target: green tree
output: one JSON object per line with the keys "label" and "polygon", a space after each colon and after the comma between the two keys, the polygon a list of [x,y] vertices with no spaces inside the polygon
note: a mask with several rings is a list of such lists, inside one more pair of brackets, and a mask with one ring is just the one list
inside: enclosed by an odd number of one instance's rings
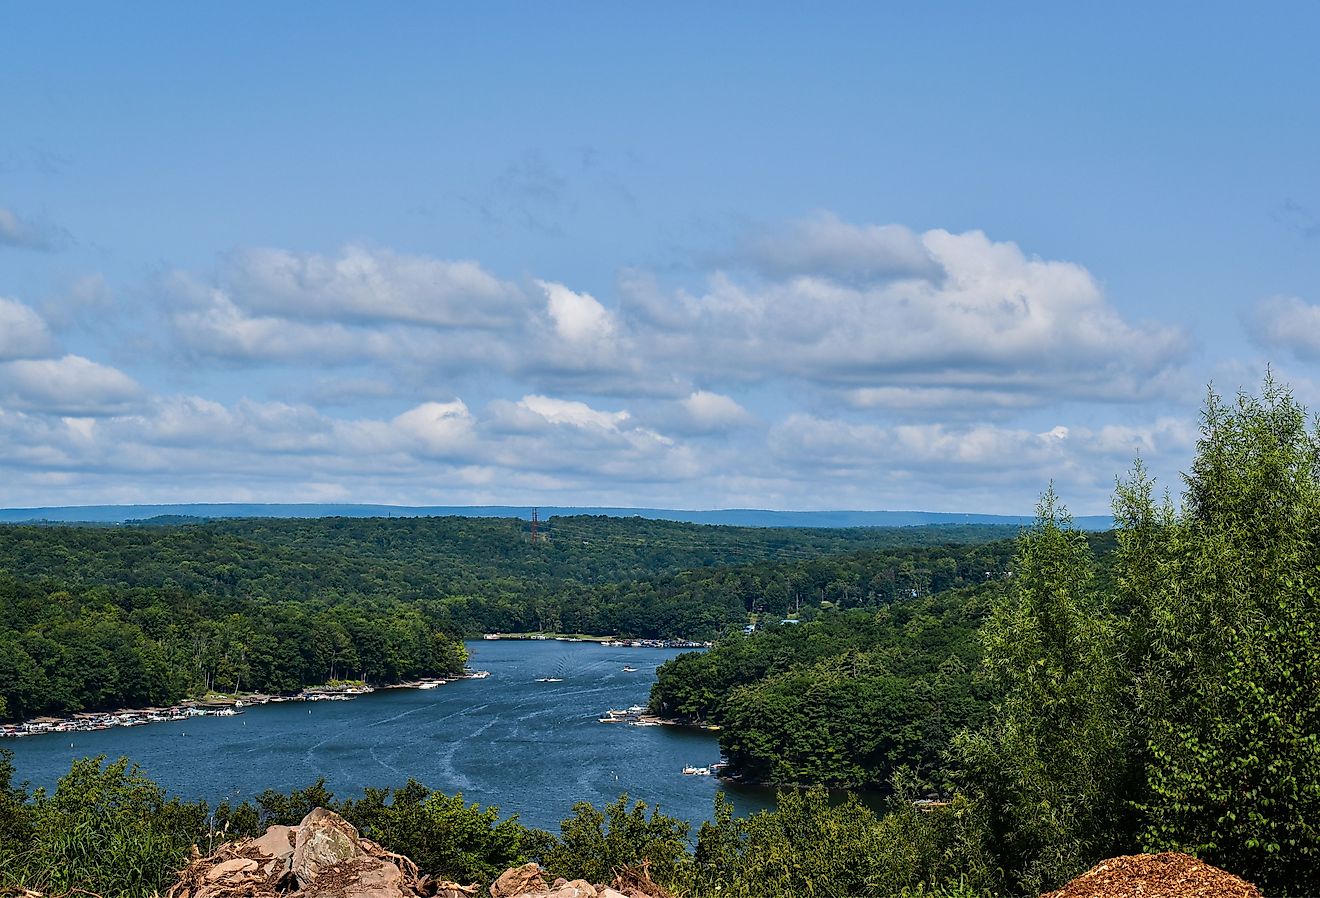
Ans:
{"label": "green tree", "polygon": [[527,829],[518,823],[516,816],[500,820],[498,809],[465,804],[461,794],[451,796],[429,790],[414,781],[397,790],[367,789],[364,798],[344,805],[341,812],[367,835],[396,852],[406,855],[424,871],[462,882],[489,882],[509,867],[524,863],[544,849],[551,840],[550,834]]}
{"label": "green tree", "polygon": [[1149,656],[1140,681],[1141,711],[1150,728],[1144,842],[1151,849],[1176,848],[1204,856],[1276,892],[1314,893],[1320,886],[1320,656],[1316,647],[1320,551],[1320,442],[1308,426],[1307,413],[1283,387],[1267,377],[1260,396],[1240,395],[1232,405],[1210,393],[1181,518],[1171,534],[1172,559],[1153,594]]}
{"label": "green tree", "polygon": [[630,809],[626,793],[601,811],[584,802],[574,805],[573,816],[562,822],[560,839],[546,851],[543,858],[545,866],[552,875],[586,879],[592,882],[609,882],[622,869],[647,863],[654,878],[663,884],[676,882],[680,864],[687,855],[688,823],[662,814],[657,807],[648,815],[646,805],[639,800]]}
{"label": "green tree", "polygon": [[990,724],[978,732],[965,733],[955,741],[960,793],[954,811],[963,818],[965,863],[980,876],[1000,888],[1033,895],[1075,874],[1097,858],[1109,856],[1129,841],[1132,828],[1119,786],[1125,779],[1124,760],[1130,737],[1121,702],[1122,675],[1117,656],[1117,628],[1096,586],[1094,559],[1084,535],[1075,531],[1051,487],[1041,500],[1035,525],[1020,537],[1011,588],[995,606],[983,632],[986,671],[999,697]]}

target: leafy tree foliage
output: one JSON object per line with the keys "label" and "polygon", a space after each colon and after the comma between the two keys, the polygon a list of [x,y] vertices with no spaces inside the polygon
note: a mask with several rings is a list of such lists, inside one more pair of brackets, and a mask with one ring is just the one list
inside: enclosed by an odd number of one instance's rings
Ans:
{"label": "leafy tree foliage", "polygon": [[0,754],[0,885],[20,886],[47,892],[64,893],[79,888],[110,898],[148,895],[170,884],[207,816],[205,806],[166,798],[164,791],[125,759],[103,765],[103,758],[78,760],[49,796],[40,790],[30,797],[10,783],[12,768],[9,757]]}
{"label": "leafy tree foliage", "polygon": [[988,693],[973,680],[981,654],[976,634],[989,597],[1001,587],[993,571],[991,581],[981,586],[896,601],[875,611],[829,611],[804,624],[773,624],[750,636],[729,635],[707,652],[681,655],[661,667],[650,699],[654,712],[721,725],[721,746],[737,776],[751,782],[851,785],[884,784],[899,767],[908,767],[933,780],[940,780],[941,756],[953,734],[984,719]]}
{"label": "leafy tree foliage", "polygon": [[662,882],[674,882],[680,865],[686,858],[689,823],[662,814],[654,807],[648,817],[646,805],[639,801],[629,807],[629,797],[625,794],[601,811],[584,802],[574,805],[573,816],[561,822],[561,836],[544,853],[543,864],[552,875],[586,879],[592,882],[608,882],[623,868],[647,864],[653,877]]}
{"label": "leafy tree foliage", "polygon": [[1187,499],[1181,516],[1162,527],[1169,549],[1153,594],[1149,650],[1138,692],[1150,746],[1144,802],[1146,845],[1186,849],[1241,871],[1272,890],[1314,893],[1320,885],[1320,660],[1316,647],[1320,553],[1320,445],[1306,414],[1285,389],[1268,378],[1260,397],[1241,395],[1231,406],[1212,393],[1206,405],[1196,459],[1187,478]]}
{"label": "leafy tree foliage", "polygon": [[1125,819],[1123,785],[1131,739],[1122,705],[1116,623],[1096,588],[1095,560],[1084,536],[1069,527],[1069,520],[1051,489],[1041,501],[1036,526],[1021,536],[1011,586],[995,605],[983,632],[986,670],[999,697],[990,725],[961,735],[955,744],[959,797],[955,812],[971,818],[973,839],[967,860],[992,881],[1003,875],[1002,886],[1021,893],[1038,893],[1086,865],[1090,859],[1110,856],[1130,841],[1133,825]]}

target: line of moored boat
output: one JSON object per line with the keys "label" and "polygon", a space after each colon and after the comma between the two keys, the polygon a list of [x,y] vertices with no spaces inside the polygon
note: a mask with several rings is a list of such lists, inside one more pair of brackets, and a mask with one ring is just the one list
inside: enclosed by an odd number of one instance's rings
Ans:
{"label": "line of moored boat", "polygon": [[[17,738],[34,735],[94,732],[115,727],[130,727],[156,723],[178,722],[201,717],[232,717],[242,714],[247,707],[271,703],[335,701],[347,701],[376,691],[374,687],[363,684],[347,684],[338,686],[312,687],[296,693],[281,695],[252,694],[241,698],[212,701],[190,701],[167,707],[119,710],[111,712],[81,712],[68,717],[40,717],[20,723],[0,724],[0,737]],[[490,676],[489,671],[467,670],[459,677],[447,679],[431,678],[406,682],[390,688],[408,688],[431,689],[456,679],[483,679]]]}

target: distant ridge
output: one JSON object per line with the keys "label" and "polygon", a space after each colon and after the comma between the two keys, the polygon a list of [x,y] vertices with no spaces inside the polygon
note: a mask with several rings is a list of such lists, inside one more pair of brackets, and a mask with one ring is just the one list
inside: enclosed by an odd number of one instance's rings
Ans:
{"label": "distant ridge", "polygon": [[[93,523],[110,524],[166,517],[161,523],[185,523],[180,518],[236,518],[407,517],[442,516],[528,518],[531,507],[507,506],[404,506],[361,504],[198,504],[100,505],[0,509],[0,523]],[[635,517],[699,524],[765,527],[827,528],[916,526],[950,524],[1022,525],[1032,523],[1032,516],[910,511],[784,511],[749,509],[685,510],[647,508],[540,506],[541,517],[576,515],[602,515],[612,517]],[[1106,530],[1114,527],[1111,516],[1076,517],[1075,526],[1088,530]]]}

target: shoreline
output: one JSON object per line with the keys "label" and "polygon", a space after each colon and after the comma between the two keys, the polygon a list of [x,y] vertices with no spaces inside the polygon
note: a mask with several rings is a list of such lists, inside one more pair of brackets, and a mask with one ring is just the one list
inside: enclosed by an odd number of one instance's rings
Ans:
{"label": "shoreline", "polygon": [[378,686],[349,684],[337,685],[307,686],[295,693],[272,695],[260,693],[234,694],[208,698],[189,699],[166,706],[106,711],[82,711],[66,717],[43,716],[16,723],[0,724],[0,738],[20,738],[39,735],[95,732],[113,728],[184,721],[200,717],[233,717],[244,713],[246,708],[273,703],[331,701],[346,701],[383,690],[396,689],[431,689],[459,679],[483,679],[489,676],[489,671],[465,670],[461,675],[444,678],[425,678]]}
{"label": "shoreline", "polygon": [[679,648],[710,648],[714,644],[709,641],[698,641],[678,639],[623,639],[617,636],[604,636],[580,634],[565,634],[538,632],[524,633],[509,633],[496,632],[483,634],[481,639],[487,641],[508,640],[512,641],[523,640],[549,640],[567,642],[591,642],[607,647],[656,648],[672,649]]}

